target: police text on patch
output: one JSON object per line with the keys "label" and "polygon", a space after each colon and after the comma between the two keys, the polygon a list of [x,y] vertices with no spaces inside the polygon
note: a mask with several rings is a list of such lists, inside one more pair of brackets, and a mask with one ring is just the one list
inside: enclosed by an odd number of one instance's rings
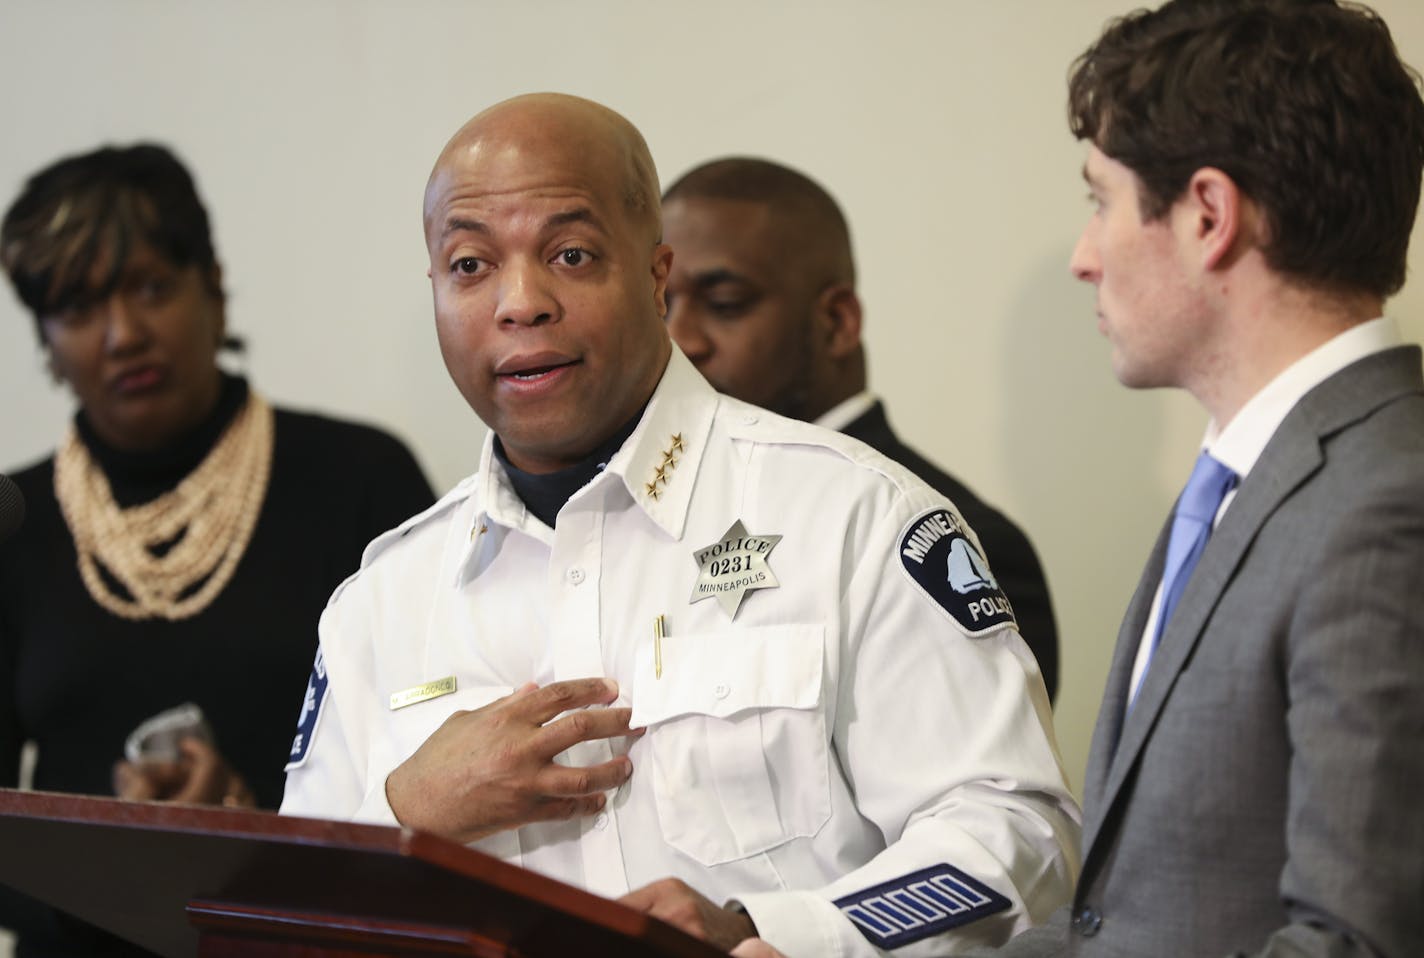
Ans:
{"label": "police text on patch", "polygon": [[1000,588],[984,557],[970,537],[971,532],[957,515],[944,508],[935,508],[922,513],[906,525],[901,535],[898,549],[905,575],[970,635],[982,635],[999,628],[1015,624],[1012,606]]}

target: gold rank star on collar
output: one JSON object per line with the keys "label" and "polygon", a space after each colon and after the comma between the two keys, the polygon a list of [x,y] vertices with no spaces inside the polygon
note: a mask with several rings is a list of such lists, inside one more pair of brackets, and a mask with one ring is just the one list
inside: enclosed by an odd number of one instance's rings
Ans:
{"label": "gold rank star on collar", "polygon": [[645,483],[645,493],[654,500],[659,500],[662,493],[667,487],[671,477],[679,462],[674,453],[682,452],[685,448],[681,433],[675,433],[670,438],[669,447],[661,452],[662,460],[654,469],[651,481]]}

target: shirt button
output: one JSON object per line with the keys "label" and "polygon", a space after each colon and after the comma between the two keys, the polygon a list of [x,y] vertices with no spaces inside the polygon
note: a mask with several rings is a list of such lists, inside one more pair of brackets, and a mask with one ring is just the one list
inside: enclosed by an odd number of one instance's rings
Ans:
{"label": "shirt button", "polygon": [[743,416],[743,423],[746,425],[755,425],[758,421],[758,415],[748,413]]}
{"label": "shirt button", "polygon": [[574,567],[569,570],[568,575],[569,581],[575,585],[581,584],[584,581],[585,575],[584,571],[579,567]]}
{"label": "shirt button", "polygon": [[596,829],[601,831],[607,828],[608,822],[608,817],[606,813],[599,813],[595,818],[593,824]]}
{"label": "shirt button", "polygon": [[1084,907],[1075,914],[1072,920],[1072,927],[1077,933],[1086,938],[1096,935],[1101,928],[1102,920],[1101,916],[1091,907]]}
{"label": "shirt button", "polygon": [[714,689],[714,694],[717,699],[723,699],[727,697],[731,689],[725,684],[717,684]]}

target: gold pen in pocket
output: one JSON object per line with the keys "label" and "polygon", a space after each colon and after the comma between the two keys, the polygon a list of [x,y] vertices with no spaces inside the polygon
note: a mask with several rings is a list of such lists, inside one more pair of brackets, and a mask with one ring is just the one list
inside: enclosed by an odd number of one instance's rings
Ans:
{"label": "gold pen in pocket", "polygon": [[653,628],[654,640],[655,677],[660,679],[663,671],[662,658],[662,640],[665,634],[665,618],[663,614],[659,614],[655,619]]}

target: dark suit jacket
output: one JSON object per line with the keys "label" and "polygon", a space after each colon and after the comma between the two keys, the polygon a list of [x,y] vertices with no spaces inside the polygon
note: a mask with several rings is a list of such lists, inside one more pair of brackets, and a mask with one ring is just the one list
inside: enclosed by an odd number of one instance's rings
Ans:
{"label": "dark suit jacket", "polygon": [[874,406],[843,429],[844,433],[865,443],[890,459],[902,465],[952,501],[979,538],[994,576],[1012,604],[1021,634],[1037,659],[1050,699],[1056,695],[1058,680],[1058,639],[1047,583],[1040,562],[1027,536],[1007,517],[982,501],[960,482],[902,443],[890,426],[883,405],[877,401]]}
{"label": "dark suit jacket", "polygon": [[1424,954],[1424,586],[1424,388],[1418,347],[1403,347],[1362,359],[1307,393],[1281,424],[1213,533],[1169,623],[1130,715],[1123,717],[1132,664],[1161,572],[1168,533],[1164,528],[1122,624],[1086,771],[1083,869],[1071,911],[1009,943],[1000,955],[1164,956],[1287,955],[1409,957]]}

